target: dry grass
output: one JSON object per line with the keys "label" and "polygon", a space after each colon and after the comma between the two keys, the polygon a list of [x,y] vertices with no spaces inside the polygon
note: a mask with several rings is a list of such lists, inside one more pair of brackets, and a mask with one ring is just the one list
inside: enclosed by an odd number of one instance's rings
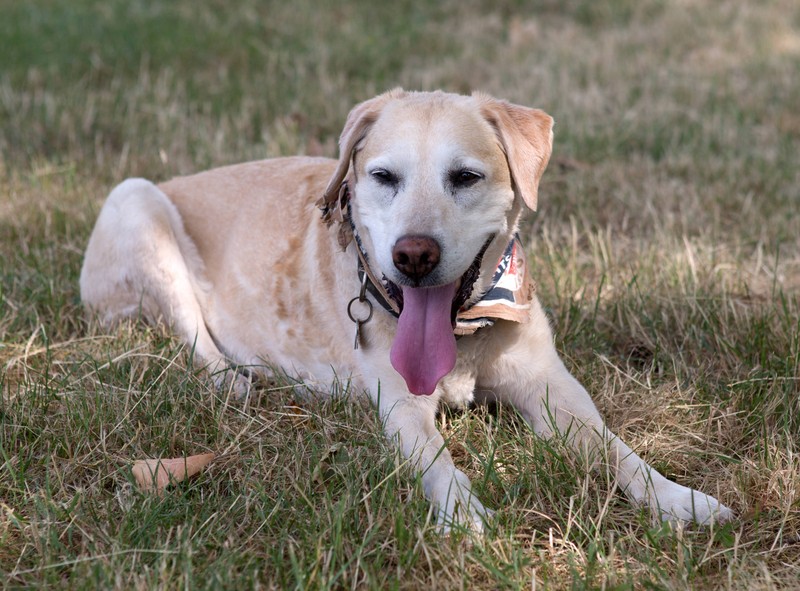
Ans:
{"label": "dry grass", "polygon": [[[800,572],[800,171],[800,12],[795,2],[591,1],[392,3],[268,3],[108,2],[4,2],[0,38],[0,288],[0,570],[6,587],[155,588],[530,588],[796,588]],[[593,394],[612,428],[657,468],[684,484],[715,494],[738,513],[738,521],[712,531],[655,527],[614,492],[611,481],[557,441],[537,440],[509,408],[442,415],[441,425],[457,463],[472,477],[482,499],[499,510],[492,531],[473,543],[437,537],[420,486],[379,433],[372,407],[336,395],[328,402],[298,404],[289,380],[265,384],[246,407],[233,405],[193,368],[186,350],[164,330],[135,324],[107,334],[83,319],[76,286],[82,253],[100,203],[112,184],[134,174],[157,179],[245,159],[296,153],[335,155],[335,138],[351,104],[392,86],[484,91],[547,110],[557,118],[555,158],[541,188],[541,208],[526,228],[535,275],[567,363]],[[160,499],[134,492],[129,467],[136,458],[209,452],[221,454],[208,471]]]}

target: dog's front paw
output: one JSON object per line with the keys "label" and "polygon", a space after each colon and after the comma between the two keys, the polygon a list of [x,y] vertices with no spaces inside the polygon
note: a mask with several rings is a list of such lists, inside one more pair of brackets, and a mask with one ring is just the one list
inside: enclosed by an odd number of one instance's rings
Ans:
{"label": "dog's front paw", "polygon": [[724,523],[734,518],[734,512],[713,497],[665,479],[651,492],[649,504],[654,516],[662,521],[689,523],[693,522],[702,525],[707,525],[711,523]]}
{"label": "dog's front paw", "polygon": [[450,478],[441,478],[432,491],[431,498],[437,509],[437,526],[443,534],[448,535],[455,529],[464,529],[475,534],[482,534],[493,514],[491,510],[485,507],[472,492],[470,481],[464,473],[456,469]]}

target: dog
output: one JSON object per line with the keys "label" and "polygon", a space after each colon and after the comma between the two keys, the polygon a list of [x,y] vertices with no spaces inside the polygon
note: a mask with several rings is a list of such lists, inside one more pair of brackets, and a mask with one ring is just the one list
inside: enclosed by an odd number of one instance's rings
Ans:
{"label": "dog", "polygon": [[80,279],[81,297],[87,309],[106,325],[128,316],[168,322],[220,384],[246,395],[251,378],[239,368],[279,367],[323,393],[344,377],[358,390],[366,390],[378,409],[386,434],[420,473],[425,494],[436,510],[438,524],[447,532],[455,526],[481,531],[493,513],[474,495],[469,478],[456,467],[434,422],[440,402],[461,407],[475,400],[512,404],[540,437],[566,434],[574,448],[605,454],[616,483],[636,506],[648,506],[657,519],[704,524],[728,520],[734,514],[716,499],[668,480],[608,430],[586,391],[566,369],[555,350],[551,329],[529,278],[517,233],[523,212],[536,209],[538,186],[551,154],[553,120],[546,113],[476,93],[470,96],[396,89],[354,106],[340,136],[339,160],[307,157],[279,158],[224,167],[155,184],[143,179],[127,179],[110,192],[88,243]]}

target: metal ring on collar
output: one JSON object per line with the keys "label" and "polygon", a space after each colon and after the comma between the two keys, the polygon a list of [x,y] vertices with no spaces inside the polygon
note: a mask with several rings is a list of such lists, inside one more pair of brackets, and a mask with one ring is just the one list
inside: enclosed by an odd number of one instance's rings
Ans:
{"label": "metal ring on collar", "polygon": [[[368,299],[359,297],[355,297],[350,300],[347,307],[347,311],[348,315],[352,322],[357,323],[364,323],[368,322],[371,318],[373,314],[373,305]],[[352,306],[354,302],[362,302],[368,306],[368,313],[365,319],[359,319],[355,318],[352,312]]]}

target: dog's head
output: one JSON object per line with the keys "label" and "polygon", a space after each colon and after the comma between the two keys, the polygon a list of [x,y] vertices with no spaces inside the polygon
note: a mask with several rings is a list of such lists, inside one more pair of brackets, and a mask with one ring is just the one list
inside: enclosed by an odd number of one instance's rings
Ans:
{"label": "dog's head", "polygon": [[[493,274],[498,260],[516,230],[523,207],[536,209],[538,184],[552,149],[552,119],[546,113],[478,94],[464,96],[442,93],[411,93],[397,89],[355,106],[349,115],[340,140],[340,160],[326,191],[325,201],[332,202],[346,180],[350,189],[352,218],[374,272],[402,290],[403,306],[392,351],[392,362],[414,394],[431,394],[440,378],[451,370],[455,362],[455,345],[451,323],[459,306],[481,297]],[[466,286],[461,279],[480,264],[479,280]]]}

